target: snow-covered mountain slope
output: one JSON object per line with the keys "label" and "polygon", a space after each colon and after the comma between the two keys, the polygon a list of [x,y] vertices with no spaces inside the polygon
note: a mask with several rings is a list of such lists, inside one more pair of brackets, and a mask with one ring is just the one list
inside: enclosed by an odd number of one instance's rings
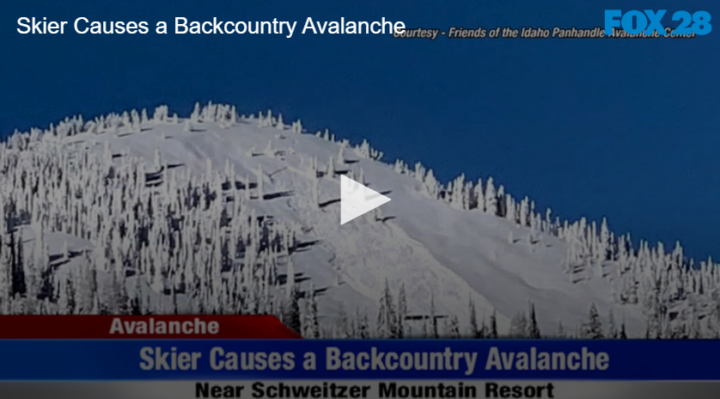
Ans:
{"label": "snow-covered mountain slope", "polygon": [[[605,335],[614,335],[622,322],[630,336],[687,334],[713,329],[705,303],[719,280],[710,262],[699,270],[688,267],[680,249],[668,254],[661,248],[632,250],[627,238],[583,220],[570,224],[536,213],[530,200],[516,201],[491,181],[470,183],[461,178],[442,186],[423,165],[411,169],[399,160],[394,166],[380,162],[381,154],[366,143],[355,146],[326,134],[309,134],[298,121],[288,126],[271,114],[243,117],[233,107],[210,104],[183,120],[159,106],[152,118],[135,111],[85,121],[76,116],[50,128],[12,136],[0,149],[3,241],[0,303],[4,312],[274,312],[306,336],[366,336],[365,329],[377,336],[435,335],[430,320],[440,320],[440,335],[467,335],[485,323],[487,333],[495,323],[499,332],[534,336],[531,320],[536,320],[542,335],[554,335],[561,323],[572,335],[595,335],[598,323],[605,323]],[[346,175],[393,199],[374,212],[340,227],[340,174]]]}

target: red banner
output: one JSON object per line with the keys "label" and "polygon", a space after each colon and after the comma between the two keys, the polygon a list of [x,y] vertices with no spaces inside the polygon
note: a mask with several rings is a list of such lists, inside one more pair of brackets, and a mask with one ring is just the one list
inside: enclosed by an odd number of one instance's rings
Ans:
{"label": "red banner", "polygon": [[205,315],[198,316],[190,315],[117,316],[107,315],[0,315],[0,339],[179,339],[298,339],[303,338],[284,325],[275,316]]}

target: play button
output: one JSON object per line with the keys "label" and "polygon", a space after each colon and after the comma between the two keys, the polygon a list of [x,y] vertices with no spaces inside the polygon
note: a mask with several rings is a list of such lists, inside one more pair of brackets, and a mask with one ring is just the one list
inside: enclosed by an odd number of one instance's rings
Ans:
{"label": "play button", "polygon": [[341,174],[341,225],[342,225],[382,205],[390,201],[391,199]]}

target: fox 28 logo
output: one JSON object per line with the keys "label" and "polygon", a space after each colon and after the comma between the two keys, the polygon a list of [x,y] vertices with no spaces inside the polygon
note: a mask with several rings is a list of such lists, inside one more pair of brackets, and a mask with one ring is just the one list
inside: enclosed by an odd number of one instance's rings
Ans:
{"label": "fox 28 logo", "polygon": [[[609,36],[613,34],[613,28],[620,27],[629,34],[639,34],[645,31],[644,35],[652,35],[656,32],[661,35],[666,35],[666,30],[661,21],[668,10],[659,10],[656,12],[652,10],[645,10],[644,12],[636,10],[629,11],[623,14],[621,10],[605,10],[605,34]],[[711,17],[710,13],[706,11],[698,11],[692,14],[686,11],[676,11],[672,17],[672,21],[680,21],[679,26],[671,31],[670,35],[705,35],[711,32],[712,28],[710,23]]]}

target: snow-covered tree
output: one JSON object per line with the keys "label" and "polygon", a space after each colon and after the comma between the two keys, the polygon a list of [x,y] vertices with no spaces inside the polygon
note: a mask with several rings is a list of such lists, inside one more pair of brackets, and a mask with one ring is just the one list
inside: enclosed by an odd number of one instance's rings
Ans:
{"label": "snow-covered tree", "polygon": [[474,302],[471,297],[469,301],[470,328],[470,332],[469,337],[476,338],[480,331],[477,320],[477,315],[475,306]]}
{"label": "snow-covered tree", "polygon": [[302,325],[302,317],[300,308],[299,293],[296,287],[293,285],[288,296],[283,300],[282,316],[282,320],[285,325],[292,330],[298,333],[302,333],[303,330]]}
{"label": "snow-covered tree", "polygon": [[493,177],[489,177],[486,184],[485,199],[485,212],[493,215],[497,215],[497,200]]}
{"label": "snow-covered tree", "polygon": [[541,335],[539,327],[537,322],[534,303],[530,302],[529,318],[527,336],[532,339],[540,339]]}
{"label": "snow-covered tree", "polygon": [[316,298],[314,285],[312,283],[308,292],[308,297],[305,302],[305,309],[302,326],[303,330],[302,336],[305,338],[320,338],[320,328],[318,320],[318,306]]}
{"label": "snow-covered tree", "polygon": [[528,322],[526,314],[522,311],[518,311],[511,320],[510,331],[510,336],[514,338],[527,338],[528,326]]}
{"label": "snow-covered tree", "polygon": [[453,339],[460,338],[460,327],[458,318],[456,315],[452,315],[446,322],[445,331],[445,337]]}
{"label": "snow-covered tree", "polygon": [[361,339],[367,339],[371,337],[370,333],[369,320],[366,311],[362,311],[358,308],[356,312],[357,328],[357,337]]}
{"label": "snow-covered tree", "polygon": [[490,322],[488,338],[495,339],[499,337],[497,326],[497,319],[496,312],[494,309],[493,312],[490,317]]}
{"label": "snow-covered tree", "polygon": [[385,338],[398,338],[398,332],[396,310],[392,294],[389,286],[389,282],[386,278],[382,297],[380,298],[377,322],[376,325],[377,329],[376,333],[378,337]]}
{"label": "snow-covered tree", "polygon": [[617,328],[614,315],[612,308],[609,310],[608,317],[608,321],[607,338],[614,339],[618,338],[618,333],[619,335]]}
{"label": "snow-covered tree", "polygon": [[604,338],[603,330],[602,329],[602,325],[598,311],[594,303],[590,307],[589,315],[588,319],[584,326],[584,334],[586,338],[593,339],[600,339]]}
{"label": "snow-covered tree", "polygon": [[398,338],[404,338],[406,335],[405,320],[408,314],[408,307],[406,295],[405,287],[404,283],[401,283],[400,288],[398,295],[397,316],[397,334]]}

